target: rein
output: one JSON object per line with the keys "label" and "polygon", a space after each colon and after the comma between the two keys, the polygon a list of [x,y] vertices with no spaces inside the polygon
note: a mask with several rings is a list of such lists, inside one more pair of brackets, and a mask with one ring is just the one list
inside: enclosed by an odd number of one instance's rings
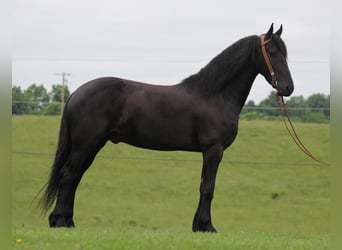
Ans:
{"label": "rein", "polygon": [[[317,159],[307,148],[300,139],[297,134],[292,123],[289,115],[288,108],[284,100],[283,96],[279,96],[276,92],[276,97],[279,114],[281,115],[282,119],[287,130],[294,142],[296,143],[297,147],[309,157],[313,160],[323,165],[331,165],[327,163]],[[282,106],[283,108],[283,113],[282,110]]]}
{"label": "rein", "polygon": [[[284,100],[283,96],[278,95],[278,93],[276,93],[276,99],[279,113],[281,116],[285,126],[288,132],[295,143],[296,143],[297,147],[309,157],[313,160],[323,165],[331,165],[327,163],[319,160],[308,150],[298,136],[291,121],[288,110],[288,108]],[[265,45],[271,41],[272,37],[266,40],[265,39],[265,35],[261,35],[260,38],[260,44],[263,56],[267,67],[270,73],[271,77],[271,85],[275,88],[276,88],[278,84],[276,78],[270,59],[266,50],[266,46]],[[283,111],[282,109],[283,106]]]}

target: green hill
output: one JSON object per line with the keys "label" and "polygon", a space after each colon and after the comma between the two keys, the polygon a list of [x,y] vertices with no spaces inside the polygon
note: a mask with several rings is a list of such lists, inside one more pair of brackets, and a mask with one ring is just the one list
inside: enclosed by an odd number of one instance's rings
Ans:
{"label": "green hill", "polygon": [[[227,149],[219,169],[212,211],[213,222],[219,233],[232,234],[244,232],[274,234],[323,236],[324,240],[329,231],[330,205],[330,190],[329,167],[318,165],[297,149],[280,121],[241,121],[238,137],[231,147]],[[173,232],[186,233],[191,231],[191,225],[199,196],[199,187],[201,168],[201,154],[185,152],[162,152],[139,149],[123,144],[115,145],[107,143],[83,178],[78,189],[75,205],[75,223],[78,228],[90,230],[112,230],[113,234],[120,232],[144,232],[149,231],[161,233]],[[12,190],[12,221],[15,238],[21,235],[29,236],[40,230],[48,230],[47,217],[41,217],[32,200],[46,181],[56,147],[59,125],[59,117],[37,116],[14,116],[12,124]],[[308,124],[300,123],[295,125],[298,133],[308,148],[322,161],[330,161],[330,128],[328,124]]]}

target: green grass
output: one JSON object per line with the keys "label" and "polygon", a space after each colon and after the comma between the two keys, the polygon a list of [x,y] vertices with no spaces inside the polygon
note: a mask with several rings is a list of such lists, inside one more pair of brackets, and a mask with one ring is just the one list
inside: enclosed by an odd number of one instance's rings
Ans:
{"label": "green grass", "polygon": [[[59,127],[59,117],[19,116],[13,117],[12,128],[12,190],[12,202],[13,246],[19,249],[118,249],[122,247],[128,249],[191,249],[201,245],[205,249],[329,249],[330,191],[329,167],[319,166],[296,148],[280,121],[241,121],[238,137],[232,146],[226,151],[218,172],[215,196],[212,207],[213,222],[220,234],[190,234],[192,220],[199,197],[198,193],[201,169],[201,154],[185,152],[162,152],[139,149],[123,144],[115,145],[108,143],[98,156],[83,178],[77,192],[74,218],[77,228],[72,230],[48,230],[47,217],[41,217],[32,200],[45,182],[52,162],[56,146]],[[295,127],[306,145],[322,161],[330,161],[330,127],[326,124],[312,124],[296,123]],[[16,243],[15,239],[22,239],[23,243]]]}
{"label": "green grass", "polygon": [[250,249],[256,250],[277,249],[320,250],[329,249],[329,240],[328,236],[304,235],[276,234],[260,232],[241,232],[210,234],[204,233],[175,232],[161,231],[123,231],[108,229],[71,229],[32,230],[20,230],[16,232],[13,238],[13,249],[70,249],[74,250],[87,249],[99,249],[103,250],[122,249],[141,249],[152,250],[183,249],[187,250],[234,249],[239,249],[243,250]]}

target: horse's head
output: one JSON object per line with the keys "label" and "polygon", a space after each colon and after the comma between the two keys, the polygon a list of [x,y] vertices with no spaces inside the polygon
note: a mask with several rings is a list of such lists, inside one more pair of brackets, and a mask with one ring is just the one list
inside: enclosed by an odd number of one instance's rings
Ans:
{"label": "horse's head", "polygon": [[282,32],[282,26],[280,26],[279,30],[273,33],[273,23],[267,33],[260,36],[259,39],[259,45],[257,51],[257,69],[265,78],[277,91],[279,95],[284,96],[290,96],[294,89],[293,81],[288,67],[287,60],[287,52],[285,44],[280,37]]}

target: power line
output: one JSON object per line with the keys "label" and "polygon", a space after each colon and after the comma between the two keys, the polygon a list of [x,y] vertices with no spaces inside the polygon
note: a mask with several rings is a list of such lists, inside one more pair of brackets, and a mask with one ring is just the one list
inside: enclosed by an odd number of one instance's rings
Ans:
{"label": "power line", "polygon": [[[59,58],[46,58],[32,57],[22,58],[18,57],[20,58],[14,58],[14,60],[21,61],[68,61],[97,62],[101,62],[124,63],[157,63],[155,64],[166,63],[174,64],[181,63],[189,64],[196,63],[201,63],[206,62],[209,60],[207,58],[191,59],[153,59],[155,58],[149,59],[135,59],[113,58],[71,58],[67,59]],[[294,60],[288,60],[289,63],[310,64],[328,64],[331,62],[327,60],[316,60],[296,59]]]}

